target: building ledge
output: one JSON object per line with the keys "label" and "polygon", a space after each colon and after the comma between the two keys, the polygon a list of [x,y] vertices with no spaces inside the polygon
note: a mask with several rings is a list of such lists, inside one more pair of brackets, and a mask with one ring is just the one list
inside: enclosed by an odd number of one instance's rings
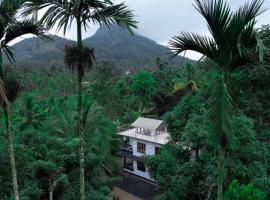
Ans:
{"label": "building ledge", "polygon": [[132,128],[134,129],[130,129],[116,134],[126,137],[133,138],[137,139],[154,143],[163,145],[167,143],[169,140],[169,134],[167,133],[163,133],[159,135],[151,136],[140,134],[136,132],[136,128]]}

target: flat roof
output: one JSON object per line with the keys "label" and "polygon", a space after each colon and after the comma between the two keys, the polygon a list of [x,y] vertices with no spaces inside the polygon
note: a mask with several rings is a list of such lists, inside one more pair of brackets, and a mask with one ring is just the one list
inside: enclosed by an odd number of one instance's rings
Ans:
{"label": "flat roof", "polygon": [[138,128],[142,128],[151,130],[155,130],[164,122],[161,120],[159,120],[147,118],[140,117],[130,126]]}
{"label": "flat roof", "polygon": [[145,141],[154,143],[163,145],[167,143],[169,140],[169,134],[167,133],[163,133],[159,135],[151,136],[145,135],[138,133],[136,133],[136,128],[132,128],[134,129],[130,129],[116,134],[123,136],[131,138],[133,138]]}

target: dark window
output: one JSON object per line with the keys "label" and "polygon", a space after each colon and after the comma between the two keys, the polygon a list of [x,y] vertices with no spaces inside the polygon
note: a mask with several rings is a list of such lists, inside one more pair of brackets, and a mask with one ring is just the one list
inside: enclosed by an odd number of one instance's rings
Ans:
{"label": "dark window", "polygon": [[145,153],[146,151],[146,145],[143,143],[137,142],[137,152],[141,153]]}
{"label": "dark window", "polygon": [[137,168],[139,171],[146,172],[146,168],[143,162],[137,161]]}
{"label": "dark window", "polygon": [[131,171],[135,170],[133,168],[133,160],[132,160],[128,158],[124,157],[124,168],[129,170]]}
{"label": "dark window", "polygon": [[147,129],[145,129],[144,132],[145,135],[150,136],[151,136],[151,131]]}
{"label": "dark window", "polygon": [[160,150],[160,148],[159,147],[155,147],[155,154],[159,154]]}

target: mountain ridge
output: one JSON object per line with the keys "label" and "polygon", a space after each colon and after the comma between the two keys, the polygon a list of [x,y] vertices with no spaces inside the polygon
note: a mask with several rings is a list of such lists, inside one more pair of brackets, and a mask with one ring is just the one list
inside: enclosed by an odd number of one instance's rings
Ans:
{"label": "mountain ridge", "polygon": [[[107,61],[114,63],[114,65],[123,70],[138,70],[146,68],[152,68],[156,66],[156,58],[158,57],[165,61],[169,60],[169,54],[170,52],[168,48],[159,44],[152,40],[138,34],[131,35],[127,30],[124,30],[115,25],[109,28],[102,25],[94,35],[83,40],[84,45],[91,48],[94,48],[96,56],[97,62]],[[24,67],[25,66],[39,66],[41,67],[52,66],[60,68],[64,67],[63,57],[64,59],[64,50],[66,45],[71,45],[76,41],[74,41],[54,35],[50,35],[53,40],[43,40],[34,37],[25,39],[17,43],[12,46],[14,53],[17,65]],[[182,62],[182,57],[178,56],[174,60],[170,61],[173,64],[178,65]],[[187,58],[184,58],[184,62],[194,62]]]}

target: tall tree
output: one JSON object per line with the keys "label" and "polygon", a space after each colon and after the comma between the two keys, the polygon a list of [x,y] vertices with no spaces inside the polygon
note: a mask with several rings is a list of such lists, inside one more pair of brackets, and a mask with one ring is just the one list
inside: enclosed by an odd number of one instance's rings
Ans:
{"label": "tall tree", "polygon": [[[109,0],[33,0],[29,1],[26,1],[24,14],[33,14],[38,10],[46,8],[47,9],[45,13],[41,18],[41,22],[45,24],[49,28],[57,26],[58,30],[63,29],[64,33],[70,28],[72,23],[75,22],[77,30],[77,46],[67,48],[67,54],[65,61],[71,68],[77,70],[78,82],[78,123],[78,134],[80,138],[80,145],[79,149],[80,161],[80,199],[85,200],[84,161],[84,142],[83,120],[82,99],[82,80],[85,68],[92,64],[93,64],[94,55],[93,50],[83,47],[82,36],[82,27],[86,31],[91,23],[100,25],[103,24],[109,26],[114,23],[116,23],[122,27],[128,29],[131,33],[133,28],[136,28],[136,21],[134,21],[134,17],[132,11],[128,9],[124,3],[114,4]],[[69,55],[73,55],[77,58],[73,60],[69,59]]]}
{"label": "tall tree", "polygon": [[[3,81],[5,91],[6,95],[8,101],[11,102],[15,99],[17,91],[16,82],[13,80],[9,80],[5,75],[3,67],[3,53],[6,54],[10,61],[14,61],[14,56],[9,46],[8,46],[10,42],[19,37],[25,34],[33,34],[39,37],[43,37],[44,33],[44,29],[40,25],[39,23],[35,23],[30,20],[26,20],[18,21],[17,18],[18,11],[21,7],[23,2],[22,0],[3,0],[0,4],[0,57],[0,77]],[[7,102],[2,100],[1,104],[4,111],[5,119],[6,131],[6,135],[8,143],[8,149],[11,166],[12,178],[14,193],[15,200],[19,200],[19,195],[17,177],[14,155],[12,134],[10,127],[10,106]]]}
{"label": "tall tree", "polygon": [[171,49],[177,54],[187,50],[192,50],[200,53],[213,61],[216,65],[216,73],[215,80],[216,82],[211,92],[209,100],[209,115],[210,123],[212,127],[211,131],[213,134],[217,145],[218,153],[218,164],[217,187],[218,185],[217,199],[222,200],[224,172],[224,165],[225,149],[232,136],[231,125],[231,117],[234,113],[235,108],[230,94],[228,81],[232,72],[237,69],[246,66],[254,61],[258,61],[255,55],[256,53],[256,47],[261,47],[261,40],[258,38],[254,27],[256,23],[255,18],[263,12],[262,6],[264,1],[262,0],[255,0],[242,6],[237,10],[233,12],[228,4],[222,0],[195,0],[195,8],[205,19],[212,37],[201,36],[194,33],[181,32],[180,35],[173,37],[169,44]]}

